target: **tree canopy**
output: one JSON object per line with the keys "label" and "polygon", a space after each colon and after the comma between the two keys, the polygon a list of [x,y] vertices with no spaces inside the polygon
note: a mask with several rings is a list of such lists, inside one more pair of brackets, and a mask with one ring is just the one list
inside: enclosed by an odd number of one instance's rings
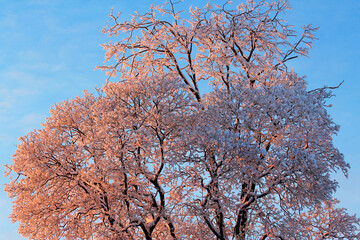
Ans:
{"label": "tree canopy", "polygon": [[332,196],[338,184],[330,175],[339,170],[347,176],[349,166],[333,143],[332,137],[339,129],[328,114],[326,100],[332,96],[330,88],[307,89],[306,80],[287,67],[288,61],[307,54],[312,45],[314,28],[308,24],[299,35],[280,16],[289,9],[287,0],[267,1],[249,1],[236,5],[228,1],[218,6],[207,5],[202,8],[190,8],[188,12],[177,11],[179,4],[171,2],[163,6],[154,6],[145,14],[136,13],[130,21],[119,22],[118,15],[110,14],[114,22],[102,30],[118,41],[105,44],[107,66],[99,67],[116,80],[107,82],[95,95],[89,93],[55,105],[43,127],[24,136],[13,157],[13,164],[7,167],[12,179],[5,189],[14,200],[12,220],[20,222],[19,233],[32,239],[219,239],[359,239],[359,219],[335,205],[339,202]]}

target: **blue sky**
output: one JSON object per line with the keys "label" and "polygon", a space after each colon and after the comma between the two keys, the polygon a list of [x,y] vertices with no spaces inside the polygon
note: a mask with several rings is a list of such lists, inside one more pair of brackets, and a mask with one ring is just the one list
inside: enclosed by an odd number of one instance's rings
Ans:
{"label": "blue sky", "polygon": [[[161,1],[134,0],[130,1],[116,0],[15,0],[0,0],[0,159],[1,163],[0,172],[4,171],[3,164],[10,164],[19,137],[40,126],[48,115],[50,107],[57,102],[81,95],[84,88],[93,91],[94,87],[104,84],[106,77],[103,72],[93,70],[95,66],[103,64],[104,52],[100,44],[109,40],[101,34],[102,27],[106,25],[111,8],[124,13],[123,19],[129,19],[129,14],[134,11],[145,12],[152,3],[161,3]],[[334,86],[344,80],[343,85],[335,91],[336,96],[330,101],[334,106],[329,111],[337,123],[341,125],[340,131],[334,142],[351,165],[350,176],[346,179],[340,175],[335,176],[341,185],[335,195],[341,202],[341,206],[345,207],[352,213],[359,213],[360,199],[360,153],[359,149],[360,137],[360,52],[359,48],[360,36],[360,0],[293,0],[289,2],[294,10],[287,12],[285,17],[291,24],[299,26],[311,23],[321,28],[316,35],[319,39],[315,43],[309,57],[298,59],[292,63],[296,72],[307,77],[310,89],[327,85]],[[0,239],[23,239],[16,233],[17,225],[11,224],[8,218],[12,204],[3,190],[3,184],[8,181],[0,174]],[[204,4],[208,1],[186,1],[192,4]]]}

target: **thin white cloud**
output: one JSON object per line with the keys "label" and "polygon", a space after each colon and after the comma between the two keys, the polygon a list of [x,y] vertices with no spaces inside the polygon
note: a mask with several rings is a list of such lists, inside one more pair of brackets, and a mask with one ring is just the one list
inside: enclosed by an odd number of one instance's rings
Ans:
{"label": "thin white cloud", "polygon": [[[0,88],[0,113],[2,113],[11,111],[16,110],[12,108],[14,108],[18,102],[25,100],[24,98],[32,97],[33,96],[39,93],[39,91],[35,89],[23,88],[17,88],[13,89],[9,88]],[[0,119],[2,118],[0,115]]]}
{"label": "thin white cloud", "polygon": [[38,128],[42,126],[40,124],[45,121],[46,116],[44,114],[36,113],[30,113],[25,115],[18,120],[16,124],[19,126],[23,126],[21,127],[24,128],[25,132],[28,132],[34,129],[34,128]]}

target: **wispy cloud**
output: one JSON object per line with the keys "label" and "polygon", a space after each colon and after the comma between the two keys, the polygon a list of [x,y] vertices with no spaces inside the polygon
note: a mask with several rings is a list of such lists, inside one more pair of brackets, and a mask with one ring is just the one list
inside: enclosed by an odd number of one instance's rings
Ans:
{"label": "wispy cloud", "polygon": [[41,113],[30,113],[23,116],[19,119],[18,118],[17,124],[18,126],[22,126],[25,132],[29,132],[35,128],[39,128],[41,126],[40,124],[44,122],[46,117],[46,115]]}
{"label": "wispy cloud", "polygon": [[38,94],[39,91],[35,89],[25,88],[13,88],[15,89],[7,88],[0,88],[0,112],[7,112],[10,110],[14,111],[17,103],[22,101],[26,98],[31,97],[37,94]]}

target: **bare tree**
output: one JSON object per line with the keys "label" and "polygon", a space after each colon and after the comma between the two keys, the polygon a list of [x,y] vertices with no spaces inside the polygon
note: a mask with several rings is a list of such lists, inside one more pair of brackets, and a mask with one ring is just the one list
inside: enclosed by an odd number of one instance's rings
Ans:
{"label": "bare tree", "polygon": [[98,97],[88,93],[55,106],[43,129],[35,131],[22,138],[9,170],[15,178],[5,189],[15,201],[11,219],[20,222],[20,233],[33,239],[49,239],[62,237],[69,239],[212,239],[359,239],[359,219],[336,207],[337,200],[331,197],[338,184],[330,176],[331,172],[341,171],[347,176],[349,165],[344,161],[343,156],[333,145],[332,137],[339,129],[327,113],[326,99],[332,96],[329,88],[306,90],[306,80],[287,68],[287,62],[299,56],[306,56],[314,38],[313,32],[317,29],[307,25],[299,37],[281,17],[288,7],[288,1],[251,1],[235,6],[229,2],[216,6],[207,5],[203,8],[190,8],[189,12],[176,11],[179,5],[170,1],[167,5],[152,7],[148,13],[134,15],[130,21],[118,22],[118,15],[111,14],[114,23],[104,28],[104,32],[113,37],[122,36],[119,42],[105,44],[107,66],[98,67],[112,76],[120,75],[121,81],[105,84]]}

